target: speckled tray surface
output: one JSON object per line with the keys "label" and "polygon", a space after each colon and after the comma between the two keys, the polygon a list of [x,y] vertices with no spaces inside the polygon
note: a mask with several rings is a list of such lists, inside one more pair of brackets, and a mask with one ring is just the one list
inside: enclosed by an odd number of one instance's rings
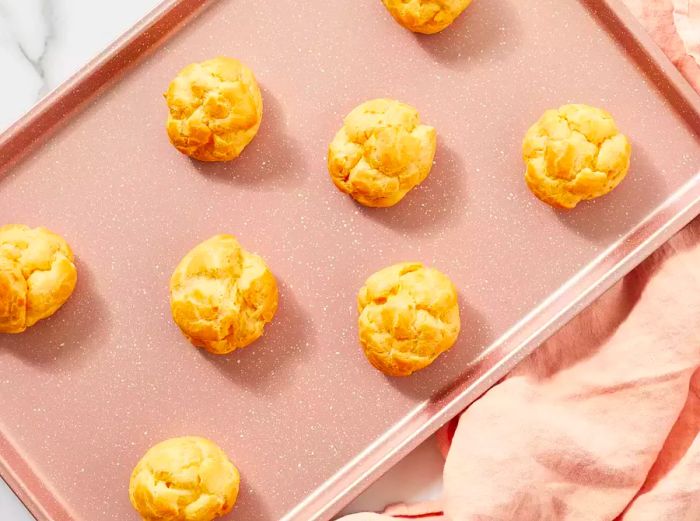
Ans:
{"label": "speckled tray surface", "polygon": [[[146,448],[165,438],[191,433],[218,441],[240,468],[244,482],[232,520],[327,519],[383,471],[481,393],[539,343],[699,212],[699,99],[616,1],[600,0],[477,0],[453,27],[434,37],[415,36],[399,27],[377,0],[220,0],[180,0],[167,3],[0,138],[0,221],[44,225],[64,235],[76,252],[80,279],[75,294],[59,313],[19,336],[0,336],[0,470],[39,520],[137,520],[127,498],[129,471]],[[190,346],[169,317],[168,279],[178,260],[195,244],[218,232],[234,233],[247,248],[262,255],[281,282],[280,309],[261,342],[227,356],[214,357]],[[366,362],[357,344],[355,295],[368,274],[391,263],[415,258],[449,273],[460,292],[463,330],[456,346],[429,368],[407,379],[386,379]],[[392,209],[363,209],[334,188],[326,172],[325,151],[346,112],[365,99],[387,95],[413,104],[440,135],[436,163],[428,180]],[[535,200],[523,183],[520,144],[525,130],[546,108],[579,101],[608,108],[634,145],[630,175],[611,195],[560,213]],[[169,145],[164,128],[166,109],[161,93],[183,65],[222,54],[240,58],[254,69],[263,90],[265,110],[260,134],[236,162],[204,165],[187,159]]]}

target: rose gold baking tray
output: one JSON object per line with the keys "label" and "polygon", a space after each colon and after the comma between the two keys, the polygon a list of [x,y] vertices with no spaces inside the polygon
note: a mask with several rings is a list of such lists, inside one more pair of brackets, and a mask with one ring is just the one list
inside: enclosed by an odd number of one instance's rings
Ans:
{"label": "rose gold baking tray", "polygon": [[[78,254],[79,282],[74,296],[60,312],[20,336],[0,336],[0,468],[4,477],[39,520],[136,520],[126,495],[130,469],[148,446],[167,437],[188,434],[204,435],[220,443],[242,470],[242,491],[232,519],[328,519],[381,473],[479,395],[549,335],[697,214],[700,206],[700,103],[689,87],[618,2],[562,0],[477,0],[452,28],[437,36],[418,37],[398,27],[377,0],[180,1],[166,3],[0,138],[0,221],[45,225],[65,236]],[[281,284],[281,308],[262,341],[225,357],[212,357],[190,346],[169,318],[168,277],[181,256],[196,243],[218,232],[230,232],[267,260]],[[435,265],[452,277],[462,296],[463,331],[457,345],[432,366],[408,379],[387,379],[367,364],[356,342],[355,293],[367,276],[380,267],[411,258]],[[326,174],[325,149],[345,114],[362,100],[387,95],[412,103],[439,132],[439,148],[431,177],[394,209],[364,209],[335,190]],[[584,102],[609,108],[634,145],[630,175],[612,194],[570,212],[557,212],[536,201],[523,184],[520,151],[521,136],[544,109],[568,102]],[[255,70],[264,92],[265,111],[261,132],[241,158],[229,164],[207,165],[187,160],[168,144],[163,126],[166,110],[162,96],[168,82],[184,64],[221,54],[239,57]]]}

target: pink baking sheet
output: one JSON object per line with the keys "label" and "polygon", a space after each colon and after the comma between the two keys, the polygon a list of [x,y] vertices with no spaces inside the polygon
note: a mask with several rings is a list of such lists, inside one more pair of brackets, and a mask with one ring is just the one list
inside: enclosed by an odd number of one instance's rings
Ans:
{"label": "pink baking sheet", "polygon": [[[74,296],[56,315],[18,336],[0,336],[0,466],[3,475],[40,520],[137,520],[126,495],[130,470],[148,446],[168,437],[191,434],[209,437],[221,445],[240,468],[244,482],[231,520],[327,519],[395,461],[471,401],[541,341],[698,212],[700,151],[697,97],[616,2],[568,0],[478,0],[443,34],[423,38],[400,29],[377,0],[224,0],[217,2],[182,0],[167,4],[0,139],[0,222],[44,225],[66,237],[76,252],[79,280]],[[167,284],[175,264],[195,243],[220,232],[232,233],[266,260],[280,282],[280,310],[261,341],[246,349],[218,358],[191,347],[171,320]],[[462,332],[456,346],[429,368],[407,379],[386,378],[367,363],[357,345],[355,294],[369,274],[391,263],[416,258],[451,275],[461,295]],[[412,103],[440,135],[435,166],[428,180],[392,209],[366,209],[337,191],[327,177],[324,153],[344,115],[359,102],[383,95]],[[526,129],[545,109],[571,101],[607,107],[634,145],[630,175],[612,194],[568,212],[557,212],[534,199],[523,183],[519,144]],[[222,54],[238,57],[253,68],[262,86],[265,108],[261,132],[239,160],[226,164],[201,164],[179,154],[168,143],[164,129],[166,110],[162,95],[170,79],[187,63]]]}

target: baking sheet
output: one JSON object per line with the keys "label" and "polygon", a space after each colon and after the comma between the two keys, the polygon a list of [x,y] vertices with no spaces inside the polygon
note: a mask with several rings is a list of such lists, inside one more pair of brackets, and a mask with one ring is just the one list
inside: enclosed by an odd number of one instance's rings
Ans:
{"label": "baking sheet", "polygon": [[[477,0],[450,30],[431,37],[416,36],[398,27],[377,0],[293,1],[224,0],[206,3],[186,0],[169,4],[1,139],[0,221],[44,225],[64,235],[76,253],[80,279],[75,294],[59,313],[17,337],[0,337],[0,464],[3,475],[40,520],[137,520],[126,495],[130,470],[147,447],[169,436],[199,434],[217,441],[240,467],[244,483],[232,519],[327,519],[392,463],[474,398],[532,348],[698,212],[698,100],[670,66],[615,2],[560,0]],[[235,234],[247,248],[262,255],[280,281],[280,310],[260,342],[225,357],[215,357],[190,347],[170,318],[167,288],[172,268],[194,244],[220,231]],[[387,264],[410,259],[422,260],[449,274],[460,292],[463,330],[456,346],[429,368],[407,379],[387,379],[367,364],[356,342],[355,294],[368,275]],[[362,100],[382,96],[396,97],[419,108],[423,121],[438,128],[439,143],[435,166],[427,181],[392,209],[362,209],[333,187],[326,172],[325,150],[345,114]],[[519,144],[526,129],[546,108],[579,101],[608,108],[634,145],[629,177],[610,195],[566,213],[552,210],[535,199],[523,184]],[[238,57],[254,69],[263,90],[265,109],[261,132],[240,158],[231,164],[207,165],[188,160],[169,145],[163,126],[166,110],[161,94],[182,65],[220,54]],[[204,5],[199,15],[175,33],[187,16]],[[107,78],[119,78],[95,95]],[[41,135],[59,125],[52,137]]]}

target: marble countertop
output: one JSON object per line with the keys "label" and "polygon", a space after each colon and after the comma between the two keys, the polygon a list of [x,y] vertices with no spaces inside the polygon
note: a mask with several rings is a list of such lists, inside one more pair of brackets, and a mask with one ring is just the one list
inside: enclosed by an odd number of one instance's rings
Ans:
{"label": "marble countertop", "polygon": [[[90,0],[0,0],[0,62],[5,80],[0,83],[0,131],[7,128],[45,95],[66,79],[159,3],[160,0],[122,0],[118,2],[105,2]],[[388,503],[404,500],[409,501],[436,498],[441,490],[442,459],[432,438],[420,447],[352,503],[345,511],[350,512],[381,509]],[[4,521],[29,521],[34,519],[0,479],[0,519]]]}

